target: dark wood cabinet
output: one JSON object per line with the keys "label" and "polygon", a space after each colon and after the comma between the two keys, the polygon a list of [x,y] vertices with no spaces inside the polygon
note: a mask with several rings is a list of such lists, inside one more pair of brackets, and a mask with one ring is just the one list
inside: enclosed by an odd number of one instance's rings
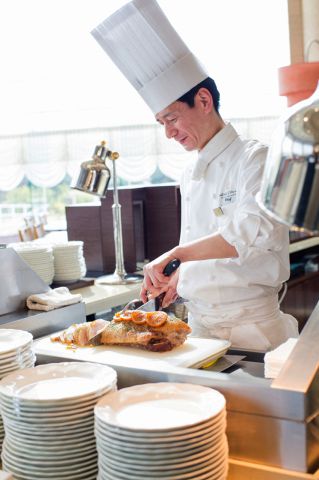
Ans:
{"label": "dark wood cabinet", "polygon": [[[115,257],[114,234],[112,209],[113,199],[112,192],[108,192],[107,198],[102,199],[100,205],[92,206],[79,205],[66,207],[66,213],[68,240],[82,240],[84,243],[84,255],[88,271],[88,275],[98,275],[106,273],[113,273],[115,269]],[[123,248],[125,263],[126,272],[132,272],[136,271],[136,252],[134,228],[133,203],[133,196],[131,190],[119,190],[119,201],[121,205],[123,244]]]}
{"label": "dark wood cabinet", "polygon": [[179,187],[175,186],[154,186],[145,188],[145,200],[144,209],[145,215],[144,219],[146,244],[145,251],[145,258],[152,260],[160,255],[179,244],[181,217],[180,194]]}
{"label": "dark wood cabinet", "polygon": [[[136,272],[137,262],[143,262],[147,259],[151,260],[177,245],[179,241],[180,229],[180,196],[179,187],[175,185],[160,185],[156,186],[129,188],[119,188],[119,200],[121,207],[123,246],[125,268],[127,272]],[[84,205],[70,206],[66,207],[67,232],[69,240],[82,240],[84,244],[84,254],[89,275],[95,276],[101,274],[114,272],[115,266],[115,254],[113,220],[112,210],[113,198],[111,190],[99,205],[89,206]]]}
{"label": "dark wood cabinet", "polygon": [[74,206],[66,207],[66,215],[68,239],[69,241],[76,240],[82,240],[84,243],[84,255],[88,270],[98,272],[102,272],[103,260],[103,249],[100,216],[100,206],[88,206],[82,205],[80,206]]}

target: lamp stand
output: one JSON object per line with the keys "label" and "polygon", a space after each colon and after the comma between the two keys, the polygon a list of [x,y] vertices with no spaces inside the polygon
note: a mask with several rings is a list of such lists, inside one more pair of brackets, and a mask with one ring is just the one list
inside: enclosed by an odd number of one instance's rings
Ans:
{"label": "lamp stand", "polygon": [[113,201],[112,210],[114,234],[115,254],[116,266],[113,274],[105,275],[97,278],[96,282],[100,284],[118,285],[133,284],[138,283],[143,281],[143,276],[138,274],[130,274],[126,273],[124,264],[123,243],[122,229],[121,212],[121,207],[118,196],[117,180],[115,159],[111,157],[113,170]]}

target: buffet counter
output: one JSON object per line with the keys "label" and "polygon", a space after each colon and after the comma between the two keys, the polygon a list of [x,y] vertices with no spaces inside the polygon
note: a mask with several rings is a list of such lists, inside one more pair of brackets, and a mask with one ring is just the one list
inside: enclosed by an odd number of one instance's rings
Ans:
{"label": "buffet counter", "polygon": [[[300,337],[278,377],[274,381],[264,378],[264,370],[263,355],[259,352],[235,351],[229,350],[228,354],[246,356],[233,367],[224,372],[216,371],[216,366],[201,369],[166,366],[145,363],[141,368],[131,364],[121,365],[115,362],[111,366],[117,370],[119,388],[148,383],[166,382],[189,383],[211,387],[219,391],[225,396],[227,404],[227,432],[230,454],[230,480],[252,478],[256,480],[293,478],[316,479],[319,465],[319,351],[317,347],[319,340],[319,303],[302,332]],[[40,363],[50,363],[54,361],[65,361],[63,355],[39,355],[36,349],[37,358]]]}
{"label": "buffet counter", "polygon": [[95,283],[94,285],[72,290],[73,294],[81,293],[85,307],[86,316],[104,312],[110,309],[126,303],[136,298],[139,298],[139,294],[141,287],[141,283],[126,285],[104,285]]}
{"label": "buffet counter", "polygon": [[[227,355],[240,357],[236,364],[224,371],[218,371],[218,364],[223,358],[213,365],[203,369],[174,366],[171,362],[165,366],[148,362],[138,366],[129,361],[124,364],[115,361],[110,365],[117,371],[119,388],[147,383],[170,382],[198,384],[216,389],[225,396],[227,412],[227,430],[230,458],[229,480],[253,479],[258,480],[318,479],[319,456],[319,302],[302,331],[299,339],[276,380],[264,379],[263,353],[259,352],[228,350]],[[0,253],[5,279],[1,286],[3,294],[1,328],[12,328],[29,330],[36,339],[73,324],[85,321],[85,315],[101,312],[124,303],[138,296],[141,284],[118,286],[93,285],[73,292],[82,294],[85,302],[48,312],[27,313],[20,308],[28,294],[40,291],[45,287],[31,269],[9,248]],[[67,361],[64,354],[39,355],[36,340],[34,346],[38,364]],[[99,360],[92,358],[95,363],[98,370]],[[20,290],[17,296],[17,280]],[[7,281],[14,278],[14,283]]]}

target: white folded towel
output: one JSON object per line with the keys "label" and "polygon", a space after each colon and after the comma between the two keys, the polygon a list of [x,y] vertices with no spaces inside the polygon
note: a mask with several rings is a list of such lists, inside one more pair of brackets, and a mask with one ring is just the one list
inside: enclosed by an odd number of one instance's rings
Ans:
{"label": "white folded towel", "polygon": [[82,298],[81,294],[71,294],[67,287],[58,287],[47,292],[38,294],[33,294],[28,297],[26,301],[27,307],[32,310],[39,310],[48,311],[65,306],[80,302]]}
{"label": "white folded towel", "polygon": [[289,338],[287,341],[280,345],[275,349],[266,353],[264,359],[264,372],[265,378],[276,378],[297,342],[299,338]]}

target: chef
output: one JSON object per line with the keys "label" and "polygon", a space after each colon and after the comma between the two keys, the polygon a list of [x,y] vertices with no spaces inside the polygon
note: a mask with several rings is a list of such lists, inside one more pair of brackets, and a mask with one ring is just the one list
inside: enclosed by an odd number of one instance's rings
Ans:
{"label": "chef", "polygon": [[[297,320],[280,311],[278,297],[282,285],[289,277],[289,230],[266,215],[256,201],[268,148],[258,142],[241,138],[232,125],[224,121],[219,112],[219,92],[214,81],[175,31],[155,0],[133,0],[112,15],[93,30],[92,34],[153,111],[156,119],[163,127],[167,137],[180,143],[186,151],[197,151],[197,158],[186,166],[181,180],[182,218],[180,244],[145,266],[141,297],[143,301],[165,291],[164,306],[172,302],[178,295],[187,299],[188,321],[195,336],[229,339],[233,347],[266,351],[274,348],[289,338],[298,336]],[[179,268],[169,279],[162,274],[165,264],[177,258],[181,263]]]}

